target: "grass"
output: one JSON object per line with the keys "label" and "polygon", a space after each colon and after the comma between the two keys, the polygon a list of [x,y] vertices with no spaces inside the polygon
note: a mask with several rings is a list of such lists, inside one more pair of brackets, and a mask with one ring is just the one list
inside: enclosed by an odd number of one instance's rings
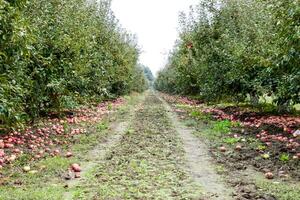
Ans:
{"label": "grass", "polygon": [[187,119],[189,120],[185,120],[184,123],[185,125],[189,127],[193,127],[197,125],[198,122],[194,119]]}
{"label": "grass", "polygon": [[215,169],[218,174],[223,175],[229,170],[225,169],[227,168],[223,166],[225,165],[219,164],[217,165],[216,165]]}
{"label": "grass", "polygon": [[299,182],[297,183],[291,183],[287,184],[286,182],[276,181],[269,181],[265,179],[260,177],[256,177],[256,185],[263,190],[264,193],[272,194],[272,195],[276,196],[278,200],[296,200],[300,199],[300,186]]}
{"label": "grass", "polygon": [[1,187],[0,192],[0,199],[11,200],[39,200],[56,200],[63,199],[62,192],[63,194],[63,187],[59,187],[54,185],[53,186],[41,187],[39,185],[35,185],[35,186],[26,187],[26,188],[6,187]]}
{"label": "grass", "polygon": [[97,131],[102,131],[107,129],[108,127],[108,123],[109,122],[106,121],[98,123],[98,125],[96,127]]}
{"label": "grass", "polygon": [[62,199],[63,189],[63,184],[62,180],[60,176],[69,166],[73,160],[67,159],[63,157],[50,157],[31,165],[31,169],[39,171],[36,174],[24,173],[21,167],[16,167],[11,173],[5,185],[0,186],[0,199],[11,200],[22,199],[26,200],[55,199]]}

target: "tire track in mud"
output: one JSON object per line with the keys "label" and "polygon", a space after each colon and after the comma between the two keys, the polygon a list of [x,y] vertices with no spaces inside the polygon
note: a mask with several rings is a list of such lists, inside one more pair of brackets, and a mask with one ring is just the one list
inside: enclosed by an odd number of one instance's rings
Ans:
{"label": "tire track in mud", "polygon": [[209,152],[207,146],[196,137],[193,134],[193,129],[187,127],[179,121],[177,116],[172,110],[168,103],[162,99],[156,94],[157,98],[159,98],[163,103],[165,107],[168,112],[168,116],[171,120],[174,128],[179,135],[183,142],[185,153],[187,170],[195,181],[202,186],[205,191],[206,195],[206,199],[217,200],[229,200],[233,199],[232,196],[233,190],[228,187],[225,183],[223,183],[222,179],[215,171],[215,167],[212,162],[212,158],[209,156]]}
{"label": "tire track in mud", "polygon": [[106,155],[111,149],[113,147],[119,142],[129,126],[131,120],[134,115],[135,109],[131,108],[128,115],[128,118],[126,118],[126,121],[117,121],[112,123],[109,128],[110,136],[103,142],[99,144],[90,151],[87,154],[86,159],[89,161],[82,163],[81,167],[82,169],[81,178],[79,179],[73,179],[67,182],[67,185],[68,191],[64,193],[63,198],[65,200],[70,200],[74,199],[73,196],[73,190],[77,187],[75,186],[80,186],[84,181],[86,179],[87,175],[90,171],[104,160]]}

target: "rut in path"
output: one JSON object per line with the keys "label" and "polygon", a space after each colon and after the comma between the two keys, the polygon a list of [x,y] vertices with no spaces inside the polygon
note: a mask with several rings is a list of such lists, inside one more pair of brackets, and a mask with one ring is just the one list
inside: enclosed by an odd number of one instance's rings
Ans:
{"label": "rut in path", "polygon": [[[83,171],[81,175],[84,179],[91,170],[100,163],[102,162],[107,152],[114,146],[118,143],[128,126],[131,119],[134,114],[134,110],[131,108],[128,114],[126,121],[120,122],[115,122],[111,124],[110,128],[111,136],[103,143],[98,144],[94,149],[87,153],[86,158],[88,161],[82,164],[82,169]],[[83,182],[85,180],[79,179],[74,179],[72,180],[67,182],[68,187],[69,189],[64,194],[63,200],[70,200],[74,199],[72,191],[73,190]]]}
{"label": "rut in path", "polygon": [[[127,123],[119,123],[114,125],[111,131],[115,132],[115,135],[107,139],[105,143],[102,143],[97,146],[91,151],[86,155],[90,158],[90,162],[83,163],[82,168],[83,171],[81,175],[83,177],[85,177],[87,173],[97,165],[97,163],[101,161],[104,157],[107,151],[116,144],[117,144],[128,125]],[[74,179],[70,181],[68,181],[68,188],[72,190],[73,189],[78,185],[80,184],[81,180],[79,179]],[[71,200],[73,199],[73,195],[71,191],[64,193],[64,200]]]}
{"label": "rut in path", "polygon": [[176,131],[180,136],[184,144],[184,149],[186,153],[186,157],[188,170],[194,180],[202,186],[207,194],[207,198],[217,200],[226,200],[232,199],[231,195],[233,191],[229,189],[222,181],[220,176],[215,172],[214,167],[211,161],[213,159],[209,156],[209,152],[207,146],[191,133],[195,130],[187,127],[178,120],[177,116],[170,107],[165,101],[161,99],[164,103],[165,106],[168,111],[168,115],[171,120],[172,118],[173,126],[175,127]]}

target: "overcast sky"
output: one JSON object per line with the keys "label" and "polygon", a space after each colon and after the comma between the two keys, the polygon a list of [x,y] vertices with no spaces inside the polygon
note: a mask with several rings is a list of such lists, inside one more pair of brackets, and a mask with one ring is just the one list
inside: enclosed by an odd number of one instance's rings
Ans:
{"label": "overcast sky", "polygon": [[116,16],[119,20],[122,26],[129,31],[137,35],[139,44],[142,48],[142,53],[140,57],[140,62],[150,68],[154,74],[166,64],[167,53],[171,50],[177,38],[178,18],[179,12],[182,11],[188,12],[189,7],[196,4],[200,0],[112,0],[112,8]]}

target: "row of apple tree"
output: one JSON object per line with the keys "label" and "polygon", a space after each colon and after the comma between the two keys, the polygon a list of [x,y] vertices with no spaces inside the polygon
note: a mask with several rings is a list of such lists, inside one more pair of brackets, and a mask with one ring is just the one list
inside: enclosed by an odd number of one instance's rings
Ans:
{"label": "row of apple tree", "polygon": [[183,94],[196,95],[208,101],[236,101],[240,102],[249,101],[256,104],[261,97],[269,97],[278,108],[285,109],[300,102],[300,1],[294,0],[270,0],[265,1],[261,0],[203,0],[200,4],[192,9],[189,14],[180,14],[180,37],[170,55],[168,64],[159,74],[155,84],[156,88],[163,91]]}

